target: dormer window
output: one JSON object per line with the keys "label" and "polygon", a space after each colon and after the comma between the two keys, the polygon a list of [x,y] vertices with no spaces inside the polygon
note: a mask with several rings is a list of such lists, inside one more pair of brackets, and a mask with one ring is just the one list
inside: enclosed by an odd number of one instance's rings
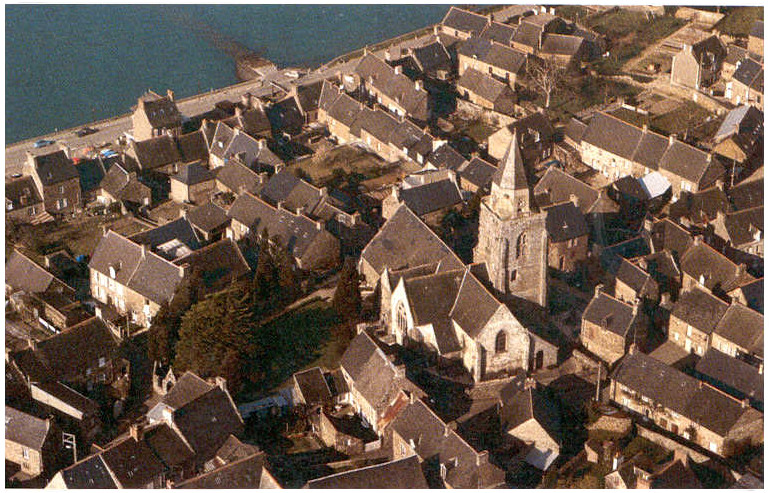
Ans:
{"label": "dormer window", "polygon": [[115,279],[116,277],[116,270],[114,266],[109,266],[109,274],[112,279]]}
{"label": "dormer window", "polygon": [[705,284],[705,278],[704,274],[700,274],[698,281],[700,285],[704,286]]}

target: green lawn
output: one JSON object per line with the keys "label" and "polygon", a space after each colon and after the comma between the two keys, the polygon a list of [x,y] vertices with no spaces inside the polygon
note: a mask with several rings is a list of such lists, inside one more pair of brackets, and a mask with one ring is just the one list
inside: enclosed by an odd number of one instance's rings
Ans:
{"label": "green lawn", "polygon": [[763,7],[757,6],[739,7],[730,8],[724,17],[716,26],[721,32],[732,36],[741,37],[747,37],[754,22],[763,19]]}
{"label": "green lawn", "polygon": [[366,179],[381,175],[388,167],[387,163],[377,156],[353,146],[340,146],[329,151],[298,162],[296,166],[318,186],[322,186],[334,178],[335,173],[347,175],[354,174],[362,175]]}
{"label": "green lawn", "polygon": [[[628,84],[611,80],[599,79],[589,76],[569,77],[562,84],[561,88],[553,96],[550,111],[552,117],[559,121],[566,123],[572,115],[596,105],[607,103],[620,97],[631,100],[641,92],[638,88]],[[544,106],[544,98],[538,94],[534,102],[540,106]]]}
{"label": "green lawn", "polygon": [[690,101],[687,101],[672,111],[658,116],[652,119],[650,126],[653,130],[658,131],[666,135],[675,134],[682,136],[687,129],[692,129],[705,123],[707,118],[712,114],[708,110]]}

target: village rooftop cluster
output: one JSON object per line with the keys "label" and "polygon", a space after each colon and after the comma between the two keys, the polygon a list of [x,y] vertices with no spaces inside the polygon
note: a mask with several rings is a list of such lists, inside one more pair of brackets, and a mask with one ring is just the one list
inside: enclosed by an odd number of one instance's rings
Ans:
{"label": "village rooftop cluster", "polygon": [[252,80],[210,94],[178,101],[172,90],[141,94],[130,116],[9,146],[6,150],[6,486],[68,488],[763,488],[763,7],[497,6],[468,10],[450,7],[441,23],[340,57],[316,69],[280,69],[265,59],[251,66]]}

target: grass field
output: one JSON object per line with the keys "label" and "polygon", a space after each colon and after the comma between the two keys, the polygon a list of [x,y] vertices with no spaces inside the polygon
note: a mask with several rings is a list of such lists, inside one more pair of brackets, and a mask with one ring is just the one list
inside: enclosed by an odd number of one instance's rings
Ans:
{"label": "grass field", "polygon": [[388,168],[388,164],[377,156],[354,146],[339,146],[326,153],[317,154],[307,159],[298,162],[294,165],[300,169],[319,187],[332,179],[335,173],[354,174],[363,175],[366,179],[375,177],[380,175]]}
{"label": "grass field", "polygon": [[751,6],[749,7],[738,7],[730,8],[724,17],[716,26],[721,32],[732,36],[741,37],[747,37],[754,22],[763,19],[763,7],[757,6]]}

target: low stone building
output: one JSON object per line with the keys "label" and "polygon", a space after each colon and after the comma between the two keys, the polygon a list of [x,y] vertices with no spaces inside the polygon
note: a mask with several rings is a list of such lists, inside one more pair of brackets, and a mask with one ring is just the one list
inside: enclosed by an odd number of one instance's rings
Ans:
{"label": "low stone building", "polygon": [[6,181],[5,186],[5,216],[7,221],[13,221],[19,223],[34,223],[44,218],[45,209],[42,198],[32,177],[27,176]]}
{"label": "low stone building", "polygon": [[57,461],[57,456],[62,444],[61,431],[52,418],[41,419],[13,408],[6,405],[5,410],[5,460],[19,466],[24,474],[34,477],[44,474],[52,474]]}
{"label": "low stone building", "polygon": [[174,201],[180,203],[195,203],[200,204],[205,203],[208,199],[215,186],[214,179],[215,175],[200,162],[195,162],[180,165],[177,172],[170,177],[170,198]]}
{"label": "low stone building", "polygon": [[547,470],[560,455],[561,431],[560,415],[556,404],[545,396],[544,392],[532,384],[502,401],[500,412],[501,423],[506,433],[521,442],[522,448],[522,456],[527,463],[543,471]]}
{"label": "low stone building", "polygon": [[588,257],[588,245],[589,231],[588,226],[583,215],[573,202],[567,201],[560,204],[553,205],[543,209],[546,214],[546,228],[548,236],[548,266],[561,272],[568,273],[573,273],[579,270]]}
{"label": "low stone building", "polygon": [[748,51],[757,55],[763,58],[764,28],[764,22],[761,20],[755,20],[749,33],[748,40]]}
{"label": "low stone building", "polygon": [[34,155],[28,152],[24,167],[24,172],[32,177],[42,198],[45,211],[54,215],[71,214],[81,208],[81,186],[78,172],[64,149],[40,155]]}
{"label": "low stone building", "polygon": [[697,90],[704,89],[710,86],[719,78],[722,65],[727,53],[726,48],[717,36],[711,36],[693,45],[684,44],[683,49],[673,57],[671,69],[671,83]]}
{"label": "low stone building", "polygon": [[480,35],[489,22],[489,18],[482,15],[452,6],[446,14],[439,25],[440,31],[445,34],[464,40],[469,38],[474,35]]}
{"label": "low stone building", "polygon": [[473,37],[462,43],[457,52],[458,58],[458,74],[460,78],[469,68],[492,76],[497,80],[505,82],[511,89],[515,89],[515,84],[519,75],[523,73],[526,63],[526,54],[509,47],[483,37]]}
{"label": "low stone building", "polygon": [[735,71],[731,80],[726,84],[725,97],[731,101],[735,105],[747,104],[752,105],[763,111],[763,77],[764,69],[763,64],[748,56],[740,62]]}
{"label": "low stone building", "polygon": [[763,336],[764,318],[762,314],[738,303],[732,303],[714,329],[710,346],[732,357],[737,357],[760,366],[763,362]]}
{"label": "low stone building", "polygon": [[428,485],[425,479],[418,456],[411,456],[405,458],[393,460],[379,464],[358,468],[326,476],[308,481],[304,487],[306,489],[374,489],[427,489]]}
{"label": "low stone building", "polygon": [[668,339],[683,348],[688,352],[693,352],[702,357],[712,344],[711,337],[721,319],[727,311],[729,305],[706,291],[698,287],[693,287],[692,289],[683,291],[671,313],[668,331]]}
{"label": "low stone building", "polygon": [[638,305],[625,303],[603,292],[602,285],[597,285],[595,295],[583,313],[580,336],[580,340],[584,347],[608,364],[612,365],[624,356],[631,344],[637,342],[637,335],[641,321],[638,312]]}
{"label": "low stone building", "polygon": [[511,115],[515,113],[516,99],[515,93],[510,86],[472,68],[468,68],[460,78],[456,85],[457,90],[460,95],[472,103],[486,109],[506,115]]}
{"label": "low stone building", "polygon": [[132,123],[132,139],[141,141],[169,133],[176,136],[181,134],[182,116],[177,107],[173,91],[168,90],[166,96],[162,96],[152,91],[148,91],[140,97],[131,117]]}

